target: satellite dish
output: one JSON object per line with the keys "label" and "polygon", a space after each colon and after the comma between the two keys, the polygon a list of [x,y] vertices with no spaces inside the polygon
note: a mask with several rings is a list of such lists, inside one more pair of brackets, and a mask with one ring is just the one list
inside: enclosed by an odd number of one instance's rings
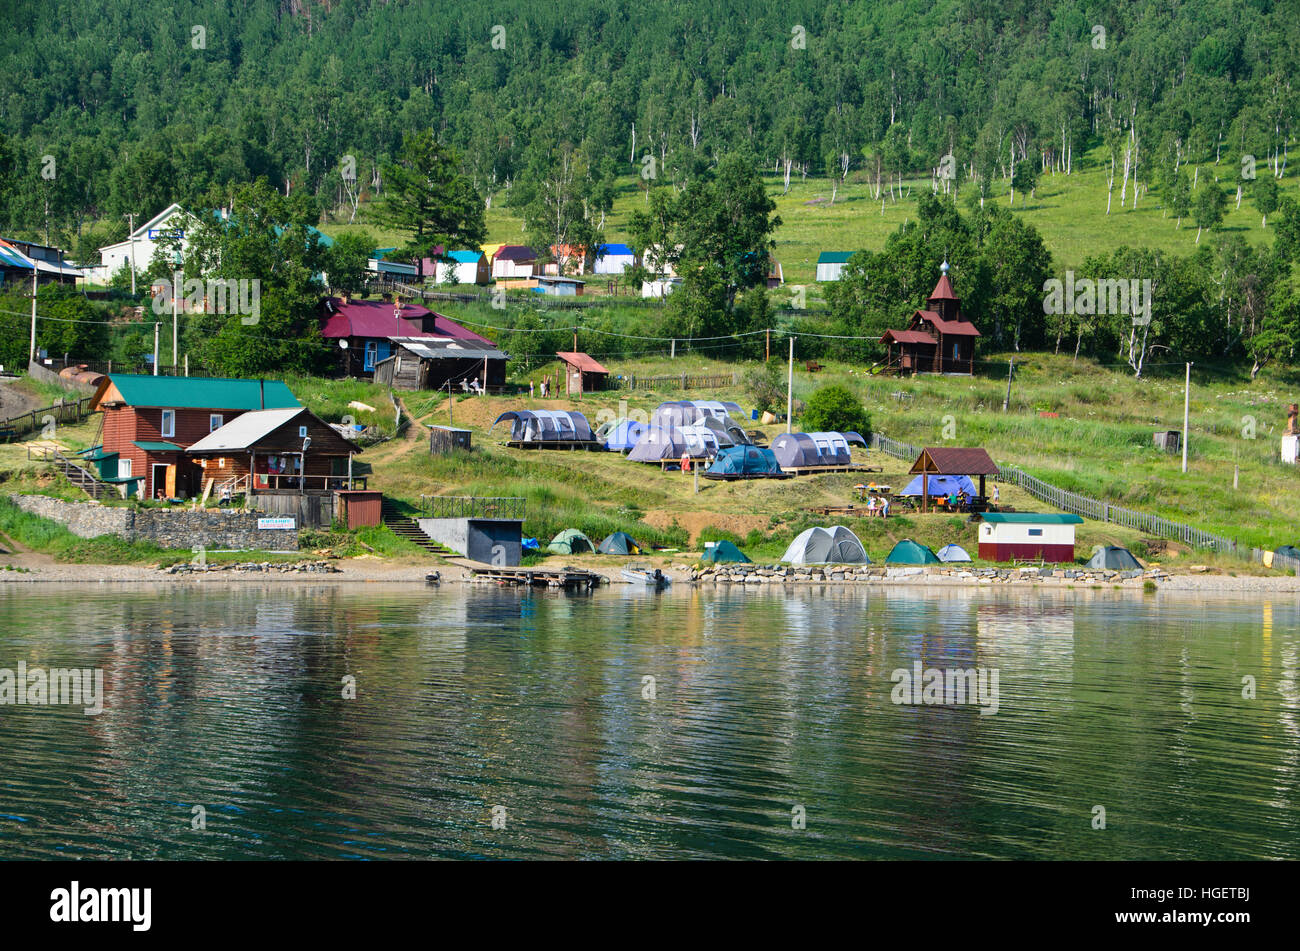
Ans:
{"label": "satellite dish", "polygon": [[342,337],[339,341],[340,348],[344,349],[348,349],[348,340]]}

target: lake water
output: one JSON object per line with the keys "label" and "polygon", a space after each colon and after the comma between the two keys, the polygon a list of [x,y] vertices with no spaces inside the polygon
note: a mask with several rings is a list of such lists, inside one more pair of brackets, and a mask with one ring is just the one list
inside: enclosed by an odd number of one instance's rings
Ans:
{"label": "lake water", "polygon": [[[303,585],[297,586],[0,586],[0,668],[99,668],[105,677],[104,711],[87,716],[79,705],[0,705],[0,858],[680,858],[1295,858],[1300,856],[1300,599],[1209,600],[1112,592],[815,589],[734,593],[681,586],[662,595],[613,588],[582,596],[486,588]],[[894,704],[892,673],[922,667],[997,672],[997,712],[984,715],[976,705]],[[1257,697],[1242,697],[1245,677],[1256,678]]]}

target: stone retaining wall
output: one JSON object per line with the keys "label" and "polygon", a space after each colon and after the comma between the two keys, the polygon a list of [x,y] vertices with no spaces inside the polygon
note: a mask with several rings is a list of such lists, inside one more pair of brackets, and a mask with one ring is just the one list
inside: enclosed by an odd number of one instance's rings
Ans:
{"label": "stone retaining wall", "polygon": [[1160,569],[1117,571],[1092,571],[1074,566],[1066,567],[1055,565],[1000,568],[965,566],[950,563],[940,566],[832,565],[807,566],[734,564],[689,568],[691,581],[702,583],[753,585],[772,584],[877,582],[895,580],[942,583],[955,580],[968,583],[987,584],[1050,580],[1080,585],[1109,583],[1114,584],[1134,579],[1165,580],[1170,576]]}
{"label": "stone retaining wall", "polygon": [[258,513],[227,509],[218,511],[112,507],[95,502],[71,502],[38,495],[15,495],[10,497],[20,509],[63,524],[79,537],[92,538],[104,535],[116,535],[130,541],[147,540],[166,548],[191,549],[197,544],[209,549],[298,550],[298,530],[270,530],[257,528]]}

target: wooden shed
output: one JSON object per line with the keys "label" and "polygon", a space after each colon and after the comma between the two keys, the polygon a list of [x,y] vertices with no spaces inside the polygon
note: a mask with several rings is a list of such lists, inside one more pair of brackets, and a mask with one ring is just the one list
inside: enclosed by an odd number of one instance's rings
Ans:
{"label": "wooden shed", "polygon": [[606,388],[609,371],[589,355],[583,352],[557,352],[557,357],[565,364],[566,393],[570,394],[602,390]]}
{"label": "wooden shed", "polygon": [[345,521],[349,530],[365,527],[373,527],[382,524],[382,492],[375,490],[336,491],[337,517]]}
{"label": "wooden shed", "polygon": [[429,450],[431,454],[449,454],[453,449],[471,450],[471,430],[436,425],[430,427],[430,445]]}

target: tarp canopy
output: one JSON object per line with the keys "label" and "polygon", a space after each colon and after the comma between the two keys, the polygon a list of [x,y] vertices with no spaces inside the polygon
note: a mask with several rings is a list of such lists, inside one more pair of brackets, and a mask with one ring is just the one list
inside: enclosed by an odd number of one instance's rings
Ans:
{"label": "tarp canopy", "polygon": [[724,540],[706,545],[701,561],[708,564],[723,563],[750,563],[751,561],[739,548],[729,541]]}
{"label": "tarp canopy", "polygon": [[783,472],[772,450],[765,448],[745,445],[721,449],[713,463],[705,473],[706,478],[722,479],[730,477],[735,478],[753,478],[781,476]]}
{"label": "tarp canopy", "polygon": [[613,451],[625,451],[633,449],[645,434],[647,426],[641,422],[624,418],[609,426],[605,433],[598,434],[604,437],[604,445],[606,450]]}
{"label": "tarp canopy", "polygon": [[887,564],[917,565],[941,563],[939,557],[929,548],[910,539],[904,539],[896,544],[885,560]]}
{"label": "tarp canopy", "polygon": [[811,433],[782,433],[773,439],[771,447],[781,465],[785,468],[830,465],[847,465],[852,462],[849,435],[856,441],[865,445],[865,441],[857,433],[849,434],[834,432],[815,432]]}
{"label": "tarp canopy", "polygon": [[[968,476],[933,476],[928,476],[928,493],[931,497],[948,496],[955,492],[959,493],[965,491],[968,496],[973,497],[977,495],[976,486]],[[918,475],[912,479],[900,494],[904,496],[923,496],[921,477]]]}
{"label": "tarp canopy", "polygon": [[1142,566],[1132,554],[1125,548],[1118,546],[1105,546],[1096,551],[1088,562],[1086,567],[1091,570],[1141,570]]}
{"label": "tarp canopy", "polygon": [[618,531],[607,536],[598,546],[597,551],[604,554],[629,555],[641,553],[642,548],[631,536],[624,532]]}
{"label": "tarp canopy", "polygon": [[594,551],[595,547],[586,535],[575,529],[566,529],[557,534],[547,546],[548,551],[557,554],[577,554]]}
{"label": "tarp canopy", "polygon": [[940,561],[945,562],[970,562],[972,560],[968,552],[960,546],[953,544],[949,544],[940,548],[936,554]]}
{"label": "tarp canopy", "polygon": [[867,564],[871,563],[860,540],[847,528],[837,525],[830,528],[816,527],[805,530],[794,539],[780,561],[796,564]]}
{"label": "tarp canopy", "polygon": [[593,441],[593,435],[588,422],[581,412],[529,410],[521,410],[503,413],[495,420],[489,430],[502,421],[508,420],[512,422],[511,440],[521,442],[572,441]]}

